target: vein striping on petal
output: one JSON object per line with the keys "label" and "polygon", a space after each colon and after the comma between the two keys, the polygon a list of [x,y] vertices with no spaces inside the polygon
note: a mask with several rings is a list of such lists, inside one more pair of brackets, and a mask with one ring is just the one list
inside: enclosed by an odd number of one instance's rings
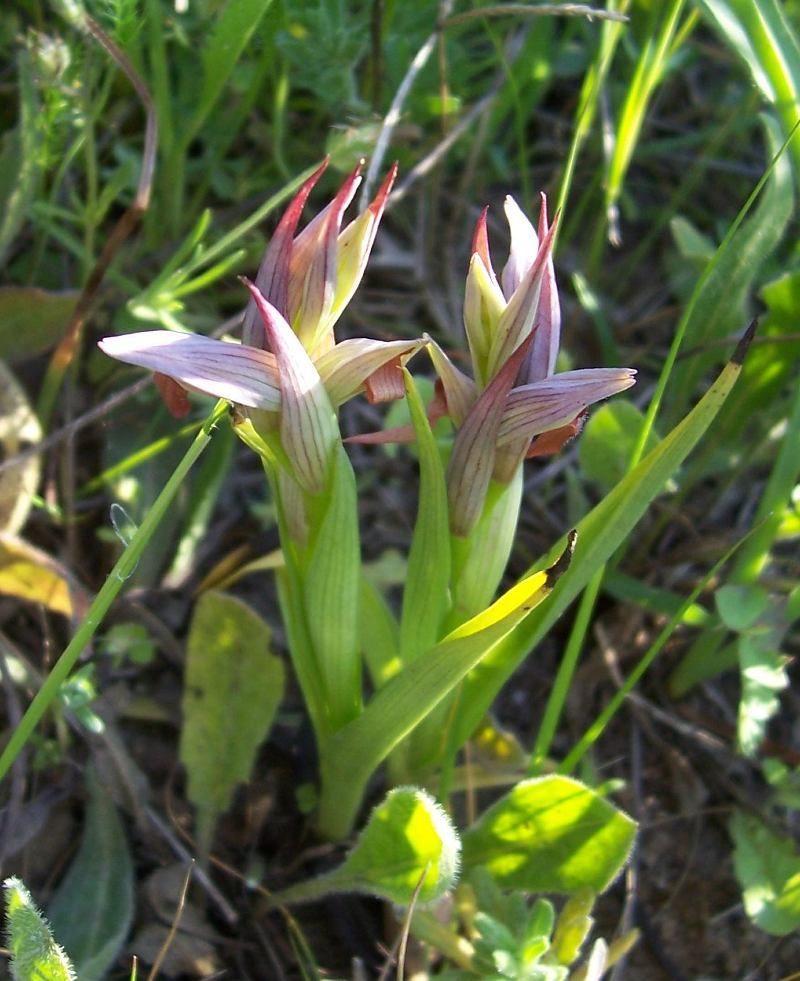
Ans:
{"label": "vein striping on petal", "polygon": [[172,378],[186,388],[249,407],[274,411],[280,408],[281,400],[274,355],[249,346],[225,342],[201,336],[158,330],[108,337],[97,344],[107,355],[121,361],[157,372]]}
{"label": "vein striping on petal", "polygon": [[546,380],[515,388],[508,396],[502,422],[498,434],[498,444],[502,445],[520,437],[530,437],[566,425],[588,406],[630,388],[635,382],[635,371],[631,369],[612,369],[584,369],[555,375]]}

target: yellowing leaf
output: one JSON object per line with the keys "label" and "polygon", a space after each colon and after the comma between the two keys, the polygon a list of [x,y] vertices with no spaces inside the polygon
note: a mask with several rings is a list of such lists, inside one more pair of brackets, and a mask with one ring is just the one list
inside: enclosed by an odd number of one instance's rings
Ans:
{"label": "yellowing leaf", "polygon": [[216,819],[228,807],[236,784],[248,779],[259,746],[268,733],[284,691],[285,673],[282,661],[269,651],[271,633],[266,623],[242,601],[223,593],[207,592],[199,600],[195,608],[189,635],[183,702],[184,723],[181,736],[180,757],[188,775],[188,796],[197,809],[198,842],[200,855],[207,855]]}
{"label": "yellowing leaf", "polygon": [[584,886],[600,892],[607,888],[626,863],[635,834],[636,822],[594,791],[573,779],[554,775],[521,782],[483,814],[479,821],[463,834],[463,859],[465,871],[480,866],[486,868],[500,887],[551,892],[572,892]]}
{"label": "yellowing leaf", "polygon": [[[34,445],[41,441],[42,434],[38,419],[30,406],[25,392],[6,365],[0,360],[0,444],[3,460],[10,460],[29,445]],[[26,520],[31,506],[32,496],[36,491],[40,474],[40,457],[34,454],[0,473],[0,531],[15,533],[21,529]]]}
{"label": "yellowing leaf", "polygon": [[52,611],[69,617],[80,615],[86,604],[85,594],[62,566],[43,552],[21,540],[9,535],[0,534],[0,593],[11,595],[23,600],[40,604]]}
{"label": "yellowing leaf", "polygon": [[274,896],[273,903],[303,902],[334,892],[356,892],[381,896],[399,904],[408,904],[415,896],[419,902],[428,903],[438,899],[455,884],[459,868],[460,844],[457,833],[444,809],[424,791],[414,787],[394,788],[372,812],[365,828],[342,865],[325,875],[298,884]]}

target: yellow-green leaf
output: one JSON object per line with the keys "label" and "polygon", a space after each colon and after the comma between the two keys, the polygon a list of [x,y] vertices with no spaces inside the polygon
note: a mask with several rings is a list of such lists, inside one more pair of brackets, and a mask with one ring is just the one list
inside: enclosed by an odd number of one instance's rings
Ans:
{"label": "yellow-green leaf", "polygon": [[588,787],[571,778],[554,775],[523,781],[483,814],[479,821],[463,834],[465,871],[477,867],[486,867],[500,887],[547,892],[570,892],[587,887],[602,893],[620,872],[627,860],[634,839],[636,824],[630,817]]}
{"label": "yellow-green leaf", "polygon": [[188,775],[188,796],[197,809],[199,853],[207,855],[216,818],[229,806],[235,786],[249,778],[257,749],[268,733],[284,692],[285,674],[283,662],[269,651],[271,635],[268,625],[242,601],[223,593],[207,592],[200,598],[195,608],[189,634],[183,702],[184,723],[181,736],[180,757]]}
{"label": "yellow-green leaf", "polygon": [[[28,401],[25,391],[5,364],[0,360],[0,444],[3,460],[10,461],[21,451],[40,442],[42,435],[40,424]],[[26,458],[0,473],[0,530],[12,533],[19,531],[25,523],[39,482],[40,470],[40,459],[37,454]]]}
{"label": "yellow-green leaf", "polygon": [[282,903],[314,899],[332,892],[357,892],[380,896],[399,904],[407,904],[415,898],[419,903],[429,903],[439,898],[455,884],[459,869],[460,845],[457,833],[444,809],[424,791],[414,787],[394,788],[373,811],[364,830],[341,866],[321,877],[301,883],[275,896],[273,901]]}
{"label": "yellow-green leaf", "polygon": [[11,952],[11,975],[17,981],[75,981],[75,974],[64,951],[54,940],[47,922],[35,905],[28,891],[19,878],[10,878],[5,881],[7,917],[7,942]]}

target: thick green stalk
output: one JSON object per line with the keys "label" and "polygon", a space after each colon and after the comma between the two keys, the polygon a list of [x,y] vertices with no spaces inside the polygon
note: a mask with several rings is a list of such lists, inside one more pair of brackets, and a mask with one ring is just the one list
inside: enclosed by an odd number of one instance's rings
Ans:
{"label": "thick green stalk", "polygon": [[227,403],[220,402],[208,417],[200,431],[128,544],[90,606],[88,613],[34,698],[12,735],[0,758],[0,780],[4,777],[30,737],[39,721],[57,696],[60,687],[65,682],[80,656],[92,638],[114,600],[134,571],[150,539],[163,519],[186,478],[189,471],[210,440],[213,427],[226,411]]}

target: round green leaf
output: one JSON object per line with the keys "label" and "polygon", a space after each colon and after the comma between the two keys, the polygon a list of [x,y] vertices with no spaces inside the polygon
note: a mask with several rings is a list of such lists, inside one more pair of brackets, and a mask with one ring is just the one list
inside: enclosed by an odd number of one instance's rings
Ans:
{"label": "round green leaf", "polygon": [[364,830],[342,866],[330,876],[349,891],[362,891],[382,896],[396,903],[403,904],[410,902],[418,886],[422,883],[418,898],[423,903],[435,901],[454,885],[458,875],[460,846],[457,833],[444,809],[424,791],[413,787],[401,787],[395,789],[374,809]]}

